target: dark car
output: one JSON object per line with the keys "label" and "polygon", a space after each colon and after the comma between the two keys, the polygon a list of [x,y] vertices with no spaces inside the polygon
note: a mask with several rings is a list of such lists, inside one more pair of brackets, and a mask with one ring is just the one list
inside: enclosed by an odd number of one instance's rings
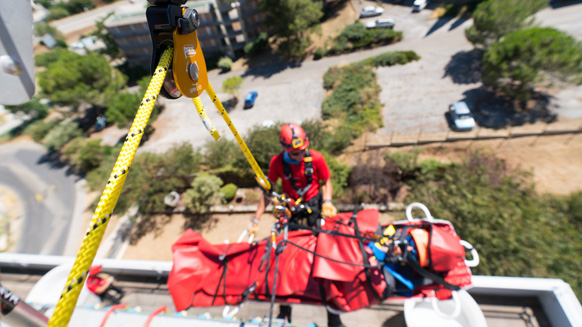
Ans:
{"label": "dark car", "polygon": [[254,106],[256,98],[258,97],[258,92],[254,91],[251,91],[245,95],[244,109],[252,108]]}

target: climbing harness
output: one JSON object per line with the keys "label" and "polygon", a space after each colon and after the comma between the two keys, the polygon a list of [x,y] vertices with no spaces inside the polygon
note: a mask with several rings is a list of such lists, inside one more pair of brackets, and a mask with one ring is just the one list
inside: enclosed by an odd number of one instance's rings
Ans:
{"label": "climbing harness", "polygon": [[313,168],[313,159],[309,149],[305,149],[305,154],[303,159],[304,165],[304,172],[306,179],[306,186],[300,189],[297,185],[293,176],[291,168],[289,163],[282,159],[283,164],[283,168],[285,177],[290,183],[293,188],[297,193],[297,194],[301,200],[312,186],[314,169]]}
{"label": "climbing harness", "polygon": [[266,192],[271,191],[271,185],[237,131],[208,80],[205,62],[196,31],[200,23],[198,14],[195,9],[183,7],[187,0],[148,0],[150,6],[146,11],[153,47],[151,66],[152,78],[116,162],[92,219],[90,227],[83,241],[54,312],[49,322],[48,327],[61,327],[68,326],[79,296],[120,194],[155,103],[160,94],[168,99],[176,99],[182,95],[192,98],[203,123],[215,140],[220,137],[204,110],[199,95],[206,90],[216,107],[234,135],[247,160],[253,169],[259,186]]}

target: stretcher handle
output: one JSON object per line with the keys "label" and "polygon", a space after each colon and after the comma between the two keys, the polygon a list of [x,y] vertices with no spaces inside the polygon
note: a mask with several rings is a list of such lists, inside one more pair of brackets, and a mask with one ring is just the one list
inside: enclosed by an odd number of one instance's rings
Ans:
{"label": "stretcher handle", "polygon": [[465,259],[465,262],[466,266],[473,268],[478,266],[480,261],[479,256],[475,248],[468,242],[464,240],[460,240],[461,245],[464,247],[465,251],[469,251],[471,253],[472,259],[473,260],[469,260]]}
{"label": "stretcher handle", "polygon": [[418,202],[414,202],[414,203],[409,204],[406,209],[406,214],[407,220],[411,221],[412,222],[415,218],[412,217],[412,209],[416,207],[420,209],[425,213],[425,217],[428,221],[432,222],[434,218],[432,216],[428,208],[423,204]]}
{"label": "stretcher handle", "polygon": [[445,313],[438,307],[438,304],[439,300],[435,297],[432,298],[432,305],[433,309],[437,314],[446,319],[451,319],[449,320],[455,319],[460,315],[461,311],[461,302],[459,298],[458,291],[453,291],[451,292],[452,296],[452,300],[453,300],[455,304],[455,308],[451,314]]}

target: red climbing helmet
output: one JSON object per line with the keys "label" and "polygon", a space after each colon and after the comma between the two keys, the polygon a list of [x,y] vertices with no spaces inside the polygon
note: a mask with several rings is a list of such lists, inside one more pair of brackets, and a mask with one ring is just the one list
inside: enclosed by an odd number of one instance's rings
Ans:
{"label": "red climbing helmet", "polygon": [[298,125],[294,123],[289,123],[282,125],[280,133],[280,142],[286,152],[297,152],[305,150],[309,145],[309,140],[303,128]]}
{"label": "red climbing helmet", "polygon": [[102,266],[100,265],[95,265],[91,267],[89,271],[89,276],[93,276],[101,272],[102,268]]}

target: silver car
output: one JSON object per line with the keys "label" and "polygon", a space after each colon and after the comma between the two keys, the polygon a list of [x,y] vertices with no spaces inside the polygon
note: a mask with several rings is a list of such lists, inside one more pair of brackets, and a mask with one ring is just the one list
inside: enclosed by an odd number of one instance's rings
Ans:
{"label": "silver car", "polygon": [[367,6],[363,8],[360,14],[360,16],[361,18],[368,17],[378,16],[383,14],[384,10],[382,7],[371,6]]}

